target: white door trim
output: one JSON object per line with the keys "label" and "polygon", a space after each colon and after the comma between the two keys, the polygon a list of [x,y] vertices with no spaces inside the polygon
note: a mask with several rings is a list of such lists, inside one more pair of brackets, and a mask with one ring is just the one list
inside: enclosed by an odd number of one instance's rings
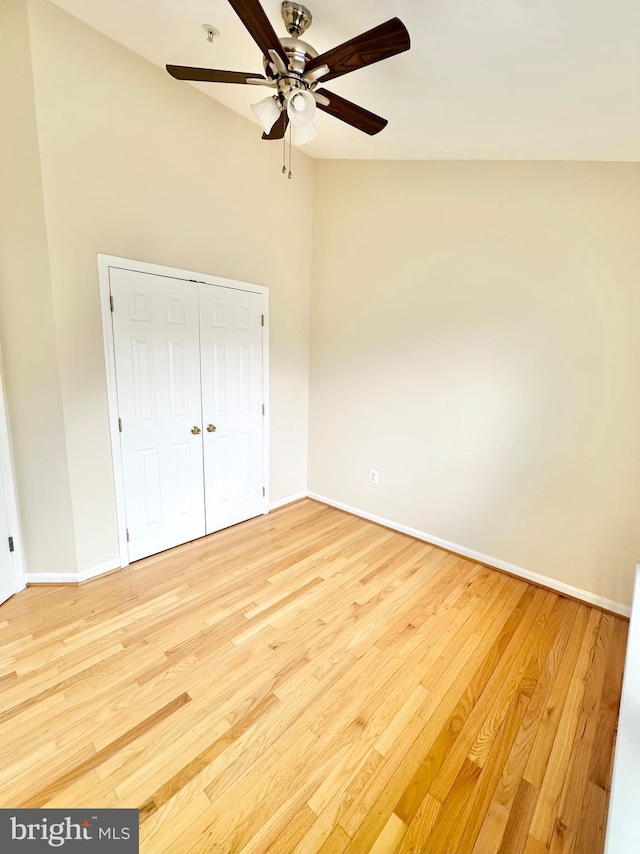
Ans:
{"label": "white door trim", "polygon": [[112,462],[114,478],[120,566],[124,567],[129,564],[126,534],[126,517],[123,469],[118,418],[117,383],[111,307],[109,269],[115,268],[246,291],[259,294],[262,298],[262,312],[264,316],[263,353],[263,384],[265,411],[263,439],[264,443],[264,475],[265,495],[263,501],[263,514],[269,513],[269,291],[268,287],[221,277],[108,255],[97,254],[98,266],[100,301],[102,322]]}
{"label": "white door trim", "polygon": [[13,463],[7,407],[4,388],[4,378],[1,354],[0,357],[0,467],[2,471],[9,529],[13,538],[14,550],[11,554],[14,594],[26,588],[26,575],[16,487]]}

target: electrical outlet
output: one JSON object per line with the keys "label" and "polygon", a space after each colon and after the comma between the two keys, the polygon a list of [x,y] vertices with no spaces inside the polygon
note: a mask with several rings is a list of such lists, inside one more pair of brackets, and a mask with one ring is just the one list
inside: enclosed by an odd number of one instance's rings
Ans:
{"label": "electrical outlet", "polygon": [[376,485],[378,484],[378,471],[376,470],[371,469],[370,471],[369,478],[370,483]]}

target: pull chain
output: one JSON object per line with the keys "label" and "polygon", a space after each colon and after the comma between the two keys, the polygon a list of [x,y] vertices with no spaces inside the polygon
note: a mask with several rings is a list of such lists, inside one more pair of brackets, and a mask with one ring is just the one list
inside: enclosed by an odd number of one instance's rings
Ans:
{"label": "pull chain", "polygon": [[283,133],[283,159],[282,174],[285,175],[287,174],[286,161],[286,131],[284,135]]}
{"label": "pull chain", "polygon": [[290,123],[289,128],[289,164],[288,179],[291,180],[293,176],[292,175],[292,126]]}

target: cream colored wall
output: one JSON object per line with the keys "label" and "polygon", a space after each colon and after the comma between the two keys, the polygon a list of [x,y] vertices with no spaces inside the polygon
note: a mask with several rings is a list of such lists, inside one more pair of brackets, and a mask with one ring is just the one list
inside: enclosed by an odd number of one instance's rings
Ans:
{"label": "cream colored wall", "polygon": [[[2,0],[0,94],[9,122],[0,135],[0,324],[28,567],[30,572],[69,572],[97,567],[117,556],[96,264],[98,251],[266,284],[271,288],[272,501],[304,490],[306,484],[309,288],[313,263],[309,486],[312,491],[620,602],[630,602],[632,569],[638,558],[640,385],[638,376],[639,168],[630,164],[316,162],[297,154],[296,180],[288,182],[280,174],[280,147],[261,143],[258,129],[42,0],[28,0],[32,47],[29,53],[25,0]],[[380,470],[380,485],[367,484],[369,468]],[[277,227],[287,222],[287,253]]]}
{"label": "cream colored wall", "polygon": [[[271,399],[271,500],[275,501],[306,489],[308,352],[313,163],[303,155],[295,156],[295,181],[281,176],[281,145],[261,142],[259,129],[78,21],[45,0],[29,0],[36,105],[50,258],[51,281],[78,565],[80,572],[117,558],[116,532],[97,274],[96,253],[106,253],[268,285],[270,289]],[[286,222],[287,252],[283,253],[280,227]]]}
{"label": "cream colored wall", "polygon": [[[630,603],[634,567],[640,555],[640,167],[636,164],[319,162],[316,173],[310,389],[309,489],[316,493],[624,604]],[[367,483],[370,468],[379,470],[379,486]]]}
{"label": "cream colored wall", "polygon": [[26,566],[33,572],[67,572],[76,564],[71,501],[66,455],[63,414],[47,252],[47,245],[36,126],[26,0],[2,0],[0,8],[0,186],[0,335]]}

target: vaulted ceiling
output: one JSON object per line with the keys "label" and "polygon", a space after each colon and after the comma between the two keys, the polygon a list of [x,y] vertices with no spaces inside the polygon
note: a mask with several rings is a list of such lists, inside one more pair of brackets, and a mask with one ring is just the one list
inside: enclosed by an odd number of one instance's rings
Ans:
{"label": "vaulted ceiling", "polygon": [[[634,161],[640,159],[640,3],[633,0],[405,0],[305,0],[315,19],[305,37],[320,53],[392,17],[401,17],[411,34],[412,50],[334,81],[329,85],[335,92],[389,119],[389,127],[372,139],[326,115],[318,115],[319,135],[304,150],[313,157],[344,159],[442,159]],[[226,0],[53,0],[57,5],[160,67],[168,63],[245,71],[262,72],[260,52]],[[254,121],[249,105],[265,96],[264,90],[246,86],[171,82],[176,86],[194,85],[220,103]],[[263,0],[263,5],[279,36],[286,36],[280,15],[280,0]],[[202,24],[214,25],[221,33],[212,43],[208,43]]]}

